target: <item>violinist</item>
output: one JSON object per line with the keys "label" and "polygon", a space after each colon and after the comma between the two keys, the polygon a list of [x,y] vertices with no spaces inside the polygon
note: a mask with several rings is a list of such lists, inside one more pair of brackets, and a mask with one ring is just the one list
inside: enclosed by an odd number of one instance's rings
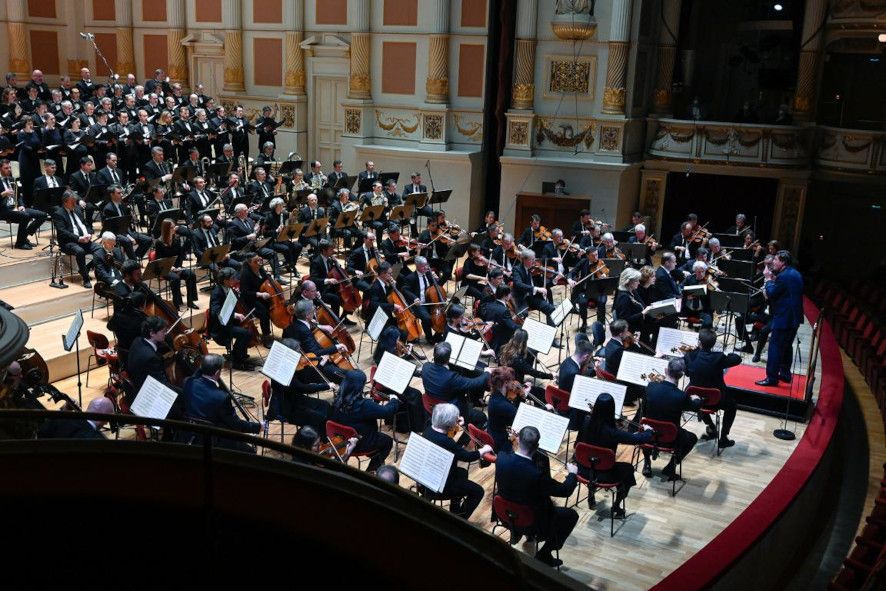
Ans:
{"label": "violinist", "polygon": [[588,209],[582,209],[579,213],[579,219],[573,223],[571,234],[579,238],[579,242],[583,248],[585,246],[586,238],[591,239],[592,229],[594,223]]}
{"label": "violinist", "polygon": [[348,275],[357,277],[353,284],[362,292],[366,292],[370,287],[372,280],[368,275],[370,271],[370,267],[382,262],[380,255],[375,245],[376,241],[375,231],[367,229],[361,236],[361,245],[350,252],[346,262],[346,270]]}
{"label": "violinist", "polygon": [[478,232],[473,239],[475,243],[479,244],[483,255],[488,258],[497,248],[501,241],[499,237],[501,234],[499,225],[492,225],[486,226],[482,232]]}
{"label": "violinist", "polygon": [[613,234],[608,232],[602,235],[601,243],[598,247],[598,257],[601,259],[620,259],[624,260],[626,258],[622,251],[617,246]]}
{"label": "violinist", "polygon": [[[325,426],[321,428],[314,427],[309,424],[305,424],[299,428],[293,437],[291,443],[293,447],[310,451],[320,454],[324,441],[319,432],[325,433]],[[343,451],[337,450],[340,455],[342,460],[346,463],[360,439],[359,437],[352,437],[347,442]],[[294,456],[293,461],[299,461]]]}
{"label": "violinist", "polygon": [[701,247],[697,251],[693,260],[688,261],[679,268],[679,270],[682,274],[684,279],[692,275],[693,273],[693,265],[697,262],[702,262],[709,265],[709,250],[705,247]]}
{"label": "violinist", "polygon": [[[490,378],[490,393],[487,410],[489,417],[486,430],[495,442],[493,448],[496,453],[504,451],[509,452],[513,450],[508,429],[513,423],[516,416],[518,403],[522,402],[522,384],[516,380],[513,368],[504,366],[493,369]],[[515,393],[514,388],[520,389]]]}
{"label": "violinist", "polygon": [[401,236],[400,227],[397,223],[391,223],[388,227],[388,237],[381,241],[380,249],[387,261],[394,263],[401,262],[406,267],[412,255],[408,245],[408,241]]}
{"label": "violinist", "polygon": [[[709,296],[707,292],[702,295],[687,295],[684,291],[683,298],[683,304],[681,310],[681,316],[687,317],[691,315],[697,315],[701,323],[701,328],[711,328],[713,325],[713,315]],[[701,261],[696,261],[692,267],[692,274],[683,281],[682,287],[700,285],[709,285],[708,269],[708,265]]]}
{"label": "violinist", "polygon": [[[324,382],[312,383],[309,379],[301,380],[311,368],[306,368],[296,372],[288,385],[272,381],[272,394],[265,420],[271,421],[282,419],[291,424],[311,426],[324,433],[326,422],[331,414],[331,405],[327,402],[311,395],[329,389]],[[282,344],[290,349],[299,351],[299,343],[293,339],[283,339]]]}
{"label": "violinist", "polygon": [[679,232],[673,237],[669,246],[669,250],[675,253],[681,263],[694,259],[697,251],[701,245],[694,242],[691,239],[693,232],[693,227],[691,223],[687,221],[682,224]]}
{"label": "violinist", "polygon": [[438,274],[442,283],[446,283],[451,275],[452,269],[452,261],[446,261],[445,257],[449,250],[449,246],[454,240],[449,234],[445,225],[445,212],[440,211],[436,218],[429,218],[427,227],[418,238],[418,244],[427,246],[420,248],[419,253],[426,258]]}
{"label": "violinist", "polygon": [[[233,287],[237,273],[233,268],[223,268],[218,275],[218,282],[211,293],[210,302],[210,323],[208,331],[213,340],[220,345],[231,348],[231,356],[230,363],[233,368],[244,371],[253,371],[254,367],[251,363],[247,353],[251,338],[251,332],[240,324],[247,318],[244,314],[235,311],[231,316],[227,324],[220,324],[221,312],[228,293]],[[239,296],[235,290],[235,295]]]}
{"label": "violinist", "polygon": [[246,310],[254,310],[254,317],[258,318],[262,333],[262,342],[266,348],[270,348],[273,340],[270,328],[270,314],[268,301],[272,295],[262,291],[261,286],[267,278],[267,273],[264,268],[265,261],[260,254],[252,254],[245,262],[240,273],[240,295]]}
{"label": "violinist", "polygon": [[532,310],[538,310],[547,317],[548,324],[553,325],[550,316],[555,309],[554,305],[546,300],[547,292],[546,288],[535,285],[532,269],[536,262],[536,255],[532,250],[524,249],[520,256],[521,262],[513,268],[513,297],[519,313],[525,309]]}
{"label": "violinist", "polygon": [[483,455],[492,452],[492,446],[485,445],[474,451],[469,451],[450,437],[449,434],[460,422],[459,408],[452,404],[440,403],[435,406],[432,413],[431,423],[422,434],[425,439],[453,453],[453,459],[449,468],[447,480],[442,492],[441,497],[450,500],[450,512],[468,520],[483,498],[484,490],[482,486],[470,480],[466,469],[458,466],[458,462],[471,462],[480,460]]}
{"label": "violinist", "polygon": [[[689,385],[707,388],[717,388],[721,394],[720,402],[718,408],[724,411],[722,427],[719,434],[718,448],[724,448],[733,446],[735,442],[728,437],[736,415],[737,407],[735,397],[731,390],[727,388],[724,379],[724,375],[728,368],[740,365],[742,361],[741,357],[735,353],[726,354],[721,351],[713,351],[717,338],[716,333],[710,329],[702,329],[699,333],[699,348],[686,353],[684,357],[686,373],[690,380]],[[706,425],[706,435],[708,439],[715,438],[718,434],[715,425],[709,414],[702,413],[698,416]]]}
{"label": "violinist", "polygon": [[[485,325],[482,320],[470,320],[465,318],[465,307],[460,304],[452,303],[445,312],[446,318],[446,324],[443,332],[441,336],[445,339],[446,335],[450,333],[482,342],[485,346],[481,352],[481,357],[491,357],[495,354],[493,350],[486,347],[483,338],[483,332]],[[483,361],[478,361],[476,370],[467,370],[460,367],[455,368],[457,371],[461,371],[470,376],[474,376],[479,375],[479,370],[485,369],[486,365]]]}
{"label": "violinist", "polygon": [[492,209],[485,213],[483,220],[476,230],[470,234],[474,237],[487,234],[492,228],[498,233],[502,226],[500,222],[497,222],[495,213]]}
{"label": "violinist", "polygon": [[184,279],[187,292],[187,306],[192,309],[200,309],[196,302],[198,298],[196,282],[196,274],[190,269],[183,268],[185,252],[180,240],[176,237],[174,223],[167,219],[162,221],[161,237],[153,243],[157,259],[168,258],[174,258],[173,266],[165,277],[168,282],[172,293],[173,305],[180,309],[183,304],[181,293],[181,284]]}
{"label": "violinist", "polygon": [[532,214],[529,227],[525,229],[518,240],[518,244],[534,250],[536,242],[546,242],[550,240],[550,236],[544,233],[541,224],[541,217],[537,214]]}
{"label": "violinist", "polygon": [[647,235],[645,224],[639,223],[634,226],[634,235],[628,238],[628,243],[647,244],[646,254],[645,258],[632,260],[632,264],[639,265],[652,265],[652,257],[660,245],[655,241],[653,237]]}
{"label": "violinist", "polygon": [[[333,327],[317,325],[314,304],[304,298],[295,303],[294,317],[291,325],[284,330],[283,334],[284,338],[291,338],[297,341],[302,354],[312,354],[316,359],[312,362],[314,372],[308,372],[304,379],[313,383],[319,379],[323,381],[327,380],[340,384],[344,378],[344,372],[333,363],[329,362],[328,356],[337,352],[347,354],[347,348],[342,344],[334,344],[326,348],[321,347],[313,331],[318,328],[330,335]],[[322,375],[315,375],[318,370]]]}
{"label": "violinist", "polygon": [[742,213],[737,213],[735,219],[735,225],[729,227],[726,231],[727,234],[743,235],[747,235],[747,233],[752,232],[752,228],[747,223],[747,216]]}
{"label": "violinist", "polygon": [[473,242],[468,248],[467,257],[462,268],[462,285],[467,287],[466,296],[476,299],[483,298],[482,286],[487,282],[486,276],[489,269],[489,264],[487,259],[483,255],[481,247]]}
{"label": "violinist", "polygon": [[515,331],[521,326],[515,319],[515,306],[512,299],[511,289],[506,285],[501,283],[495,287],[494,299],[490,301],[481,307],[481,319],[492,324],[492,338],[490,346],[494,351],[499,352],[503,345],[512,339]]}
{"label": "violinist", "polygon": [[[624,351],[628,351],[636,353],[644,353],[644,350],[640,348],[626,320],[619,319],[612,321],[609,325],[611,337],[606,343],[601,351],[602,355],[601,368],[613,375],[617,375]],[[643,394],[642,388],[632,384],[628,384],[625,401],[625,405],[633,405]]]}
{"label": "violinist", "polygon": [[[128,258],[142,259],[151,247],[153,241],[151,237],[145,234],[137,232],[133,230],[129,230],[127,234],[118,234],[117,239],[126,254]],[[108,187],[109,199],[102,209],[101,214],[101,218],[103,223],[112,218],[119,217],[130,216],[130,211],[128,207],[123,204],[123,193],[122,188],[118,185],[112,185]],[[137,245],[137,249],[133,249],[133,245]]]}
{"label": "violinist", "polygon": [[[400,397],[405,403],[398,412],[399,415],[404,415],[405,421],[397,421],[398,431],[408,432],[426,424],[428,418],[423,405],[421,391],[411,386],[407,386]],[[411,355],[417,358],[412,351],[412,345],[404,345],[400,340],[400,330],[394,326],[388,326],[382,332],[373,353],[373,365],[378,366],[386,352],[402,358],[406,358]],[[375,389],[386,396],[395,393],[375,381]],[[416,375],[420,375],[420,370],[416,369]],[[419,359],[424,359],[423,354]]]}
{"label": "violinist", "polygon": [[484,316],[486,306],[490,303],[496,300],[496,292],[498,287],[504,283],[504,274],[501,268],[492,267],[489,271],[486,277],[486,285],[483,285],[482,296],[474,301],[474,315],[480,317]]}
{"label": "violinist", "polygon": [[548,265],[556,268],[559,276],[565,277],[577,262],[578,258],[577,249],[573,249],[569,241],[564,239],[562,230],[558,228],[551,231],[551,241],[546,242],[542,250],[541,257]]}
{"label": "violinist", "polygon": [[636,232],[638,228],[636,227],[639,225],[643,225],[644,221],[644,217],[641,212],[637,211],[633,211],[631,218],[631,223],[623,230],[626,232]]}
{"label": "violinist", "polygon": [[421,377],[424,388],[425,394],[436,402],[446,402],[457,406],[458,412],[467,422],[481,428],[485,426],[487,419],[483,412],[471,406],[470,399],[481,399],[488,386],[489,370],[476,377],[467,377],[452,370],[449,366],[452,350],[451,344],[445,341],[436,344],[433,351],[433,361],[424,364]]}
{"label": "violinist", "polygon": [[392,417],[399,409],[399,398],[393,393],[386,404],[380,404],[362,395],[367,376],[360,370],[352,370],[343,375],[340,387],[334,398],[332,408],[332,420],[351,427],[357,431],[360,438],[354,449],[355,453],[373,452],[367,467],[367,472],[375,472],[384,462],[393,447],[393,440],[389,435],[379,432],[377,420]]}
{"label": "violinist", "polygon": [[285,209],[285,203],[282,198],[276,197],[269,202],[269,210],[262,223],[263,237],[271,239],[267,246],[275,252],[283,255],[286,267],[291,273],[295,273],[297,261],[304,247],[299,243],[292,240],[277,240],[278,235],[287,225],[290,216]]}
{"label": "violinist", "polygon": [[591,294],[592,281],[607,277],[608,269],[599,259],[597,248],[588,248],[585,253],[585,257],[568,273],[567,282],[570,288],[574,288],[578,282],[582,283],[572,291],[571,298],[573,302],[578,308],[579,315],[581,320],[580,331],[585,332],[587,328],[588,305],[592,300],[595,304],[597,321],[605,324],[606,316],[606,306],[608,297],[605,293]]}
{"label": "violinist", "polygon": [[[526,375],[535,379],[550,380],[555,377],[552,373],[535,368],[537,361],[536,355],[527,349],[528,332],[521,328],[515,331],[511,339],[501,349],[499,355],[500,366],[510,368],[513,372],[515,380],[522,384],[526,379]],[[530,392],[537,398],[543,400],[545,395],[543,386],[530,386]],[[552,406],[547,410],[553,410]]]}
{"label": "violinist", "polygon": [[[341,299],[338,294],[337,280],[329,278],[329,270],[335,268],[341,268],[334,256],[334,245],[329,241],[324,239],[318,243],[318,254],[311,259],[309,270],[309,275],[311,282],[319,292],[320,297],[327,303],[336,315],[340,315],[341,307]],[[341,321],[347,326],[355,326],[355,322],[349,319],[346,312]]]}
{"label": "violinist", "polygon": [[108,287],[112,288],[123,279],[121,271],[122,266],[126,259],[121,249],[116,246],[116,236],[111,232],[104,232],[101,237],[101,249],[95,257],[95,273],[97,281],[104,282]]}
{"label": "violinist", "polygon": [[585,333],[576,333],[574,337],[574,342],[575,346],[573,354],[563,361],[560,367],[557,377],[557,387],[566,391],[571,391],[573,386],[575,377],[578,375],[589,377],[595,376],[593,365],[590,361],[592,360],[592,345]]}
{"label": "violinist", "polygon": [[[616,426],[615,405],[613,397],[607,393],[601,393],[595,401],[592,412],[585,420],[577,437],[577,442],[610,449],[615,453],[619,444],[628,445],[638,445],[650,442],[654,438],[650,427],[644,424],[642,430],[633,433]],[[611,469],[604,471],[579,466],[578,472],[583,478],[602,483],[618,483],[616,495],[612,509],[614,517],[625,518],[624,501],[632,487],[636,486],[633,464],[626,462],[616,462]],[[594,508],[595,504],[593,495],[589,495],[588,502],[590,508]]]}
{"label": "violinist", "polygon": [[499,245],[494,248],[490,256],[491,264],[503,270],[506,275],[510,277],[513,267],[519,264],[519,257],[513,237],[510,233],[503,234]]}

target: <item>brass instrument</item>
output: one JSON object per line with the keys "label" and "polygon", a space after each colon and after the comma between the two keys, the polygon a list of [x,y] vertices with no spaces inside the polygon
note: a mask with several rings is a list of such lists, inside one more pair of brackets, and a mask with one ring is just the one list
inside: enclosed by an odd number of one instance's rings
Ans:
{"label": "brass instrument", "polygon": [[211,159],[207,156],[200,159],[200,167],[198,168],[198,172],[200,175],[205,177],[209,169],[211,163]]}
{"label": "brass instrument", "polygon": [[246,156],[240,155],[238,158],[238,173],[242,178],[247,176],[247,165]]}
{"label": "brass instrument", "polygon": [[312,175],[311,180],[310,186],[313,190],[317,190],[327,183],[327,176],[321,172],[318,174]]}

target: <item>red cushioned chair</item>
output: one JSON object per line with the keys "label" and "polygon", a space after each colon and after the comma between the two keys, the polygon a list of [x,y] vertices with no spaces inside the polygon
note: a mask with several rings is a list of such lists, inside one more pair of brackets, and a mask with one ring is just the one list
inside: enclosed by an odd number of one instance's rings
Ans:
{"label": "red cushioned chair", "polygon": [[[596,472],[611,470],[615,465],[615,454],[611,449],[579,442],[575,448],[575,461],[578,466],[587,469],[590,474],[590,478],[584,478],[581,473],[577,474],[578,485],[576,493],[576,507],[580,502],[580,492],[582,484],[588,487],[589,499],[592,507],[596,506],[595,495],[596,490],[608,490],[612,496],[610,515],[610,537],[614,537],[614,511],[618,508],[616,504],[617,488],[621,482],[609,483],[601,483],[596,480]],[[624,500],[621,508],[625,509]]]}
{"label": "red cushioned chair", "polygon": [[425,410],[429,417],[432,415],[433,409],[437,404],[445,403],[445,401],[432,397],[426,394],[422,394],[422,402]]}
{"label": "red cushioned chair", "polygon": [[111,347],[108,338],[103,334],[95,331],[87,330],[87,339],[93,350],[88,359],[87,368],[86,386],[89,387],[90,370],[94,359],[97,367],[107,366],[109,370],[109,375],[106,388],[110,386],[112,382],[118,378],[120,372],[119,359],[116,349]]}
{"label": "red cushioned chair", "polygon": [[[570,397],[570,393],[557,387],[552,384],[548,384],[545,389],[545,400],[547,404],[551,404],[554,408],[555,412],[562,416],[568,416],[570,411],[569,403]],[[567,456],[571,438],[571,431],[567,429]]]}
{"label": "red cushioned chair", "polygon": [[[358,437],[358,433],[354,428],[327,419],[326,426],[326,434],[328,439],[332,439],[337,436],[347,440],[354,437]],[[356,452],[356,451],[349,456],[357,458],[359,468],[362,469],[362,458],[367,458],[376,454],[375,450],[370,451]]]}
{"label": "red cushioned chair", "polygon": [[[537,529],[535,514],[531,507],[510,501],[499,495],[495,495],[493,501],[493,506],[496,522],[492,530],[493,536],[498,527],[503,527],[511,532],[509,543],[514,546],[523,535],[533,538],[535,547],[534,555],[538,553],[539,545],[539,533]],[[559,561],[559,551],[555,550],[555,555]]]}
{"label": "red cushioned chair", "polygon": [[603,369],[597,369],[596,371],[597,377],[606,381],[612,382],[616,382],[617,380],[616,376],[609,372]]}
{"label": "red cushioned chair", "polygon": [[[649,450],[653,455],[653,459],[661,452],[673,455],[677,452],[675,446],[678,435],[678,431],[676,426],[669,422],[662,421],[646,418],[641,418],[641,424],[650,426],[653,430],[653,438],[652,442],[641,444],[635,447],[634,454],[634,462],[635,468],[638,464],[642,450]],[[677,480],[683,481],[682,474],[682,460],[675,463],[677,478],[672,481],[672,496],[676,496],[676,484]]]}
{"label": "red cushioned chair", "polygon": [[703,414],[714,417],[716,433],[716,440],[715,455],[719,456],[721,452],[719,444],[721,424],[721,412],[719,406],[722,395],[719,389],[694,386],[688,386],[685,393],[690,396],[697,396],[702,399],[702,407],[698,410],[699,414]]}
{"label": "red cushioned chair", "polygon": [[[268,412],[270,409],[270,404],[272,393],[272,386],[270,381],[266,379],[262,383],[262,421],[264,425],[264,433],[263,438],[269,439],[269,423],[275,421],[280,422],[280,442],[285,444],[285,426],[286,422],[282,416],[269,417]],[[261,453],[264,454],[264,446]]]}

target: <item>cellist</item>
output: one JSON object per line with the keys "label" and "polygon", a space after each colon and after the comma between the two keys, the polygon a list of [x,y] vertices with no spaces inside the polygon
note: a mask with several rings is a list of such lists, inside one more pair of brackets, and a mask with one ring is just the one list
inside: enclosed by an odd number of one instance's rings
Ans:
{"label": "cellist", "polygon": [[[328,356],[337,352],[347,355],[347,349],[343,344],[338,344],[325,348],[321,346],[314,335],[314,331],[318,326],[316,322],[314,304],[303,297],[295,303],[294,317],[291,325],[284,330],[283,334],[284,338],[291,338],[297,341],[303,355],[308,354],[314,357],[309,364],[315,367],[315,372],[304,372],[305,374],[301,379],[315,384],[318,380],[324,381],[328,380],[340,385],[344,377],[344,372],[333,363],[328,362]],[[318,327],[331,334],[332,327],[325,326]],[[316,371],[320,372],[322,376],[316,375]]]}
{"label": "cellist", "polygon": [[430,267],[426,258],[422,256],[415,256],[415,262],[416,270],[406,276],[403,284],[405,291],[415,295],[412,301],[416,304],[412,308],[413,313],[421,322],[426,341],[431,345],[443,339],[443,334],[434,334],[432,330],[431,311],[430,307],[424,304],[428,303],[427,296],[428,289],[433,288],[435,283],[439,282],[438,276]]}
{"label": "cellist", "polygon": [[231,289],[236,277],[236,271],[232,268],[224,268],[219,271],[217,283],[213,289],[210,299],[210,324],[208,328],[209,334],[219,345],[226,346],[231,345],[232,349],[230,362],[233,368],[244,371],[253,371],[254,367],[250,361],[247,352],[251,339],[251,333],[239,323],[246,319],[243,313],[234,312],[226,325],[220,322],[220,314],[228,293]]}
{"label": "cellist", "polygon": [[[318,290],[321,297],[330,307],[336,315],[340,315],[342,301],[338,293],[338,281],[329,277],[330,270],[334,268],[341,268],[338,262],[334,257],[334,244],[326,238],[319,242],[318,254],[311,259],[309,270],[309,277]],[[346,310],[341,316],[343,323],[347,326],[354,326],[356,323],[348,318]]]}
{"label": "cellist", "polygon": [[271,294],[261,291],[261,287],[268,275],[264,268],[265,261],[260,254],[252,254],[247,260],[240,273],[240,292],[244,305],[248,311],[254,310],[254,317],[258,317],[262,333],[262,342],[266,348],[270,348],[273,340],[270,328],[270,313],[268,300],[271,298]]}

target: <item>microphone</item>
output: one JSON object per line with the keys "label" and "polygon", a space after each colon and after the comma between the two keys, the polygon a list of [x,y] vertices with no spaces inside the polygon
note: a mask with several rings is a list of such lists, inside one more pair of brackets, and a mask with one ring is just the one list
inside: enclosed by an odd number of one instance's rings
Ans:
{"label": "microphone", "polygon": [[80,32],[79,34],[81,38],[85,39],[90,40],[94,38],[94,34],[92,33],[84,32]]}

